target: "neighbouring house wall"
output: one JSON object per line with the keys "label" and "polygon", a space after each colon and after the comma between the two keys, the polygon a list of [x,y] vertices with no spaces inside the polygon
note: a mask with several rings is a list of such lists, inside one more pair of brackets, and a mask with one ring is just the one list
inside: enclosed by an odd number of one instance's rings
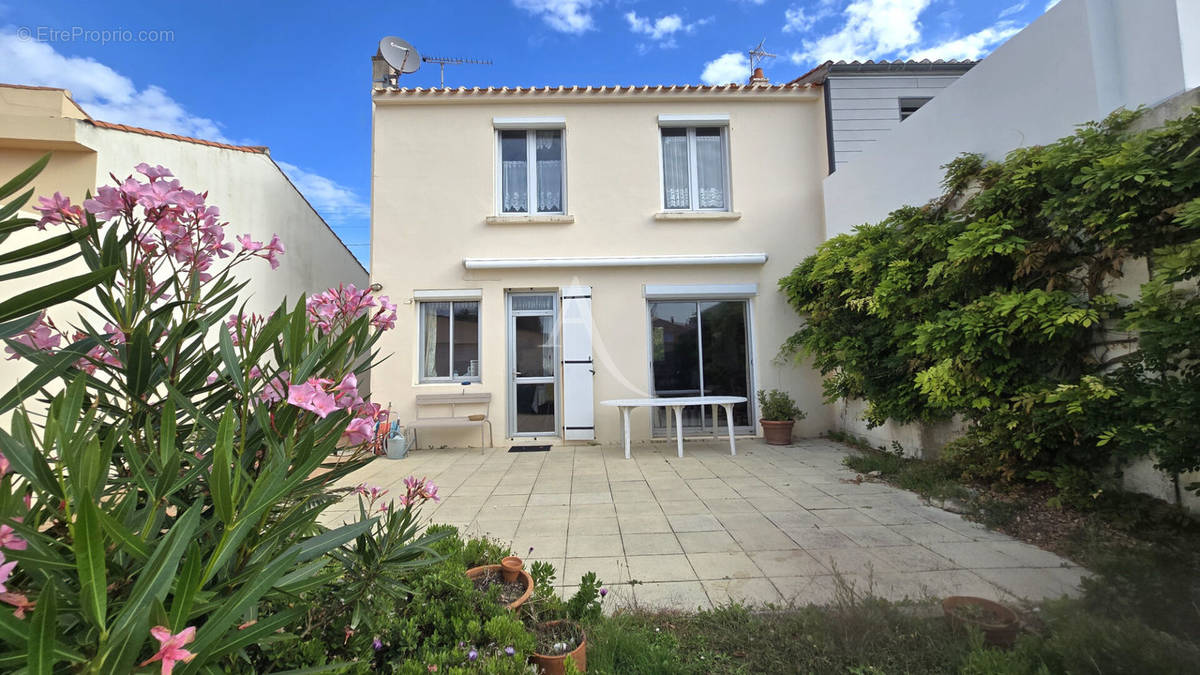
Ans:
{"label": "neighbouring house wall", "polygon": [[227,238],[248,232],[254,240],[266,241],[277,233],[287,249],[278,269],[272,271],[265,260],[242,265],[238,271],[251,281],[244,294],[248,310],[260,313],[273,311],[286,296],[291,305],[302,295],[350,282],[361,288],[369,284],[366,271],[267,154],[222,148],[98,127],[80,121],[80,140],[98,149],[97,184],[110,182],[109,172],[123,178],[133,172],[133,167],[141,162],[169,167],[185,188],[208,192],[208,203],[220,207],[222,220],[228,221]]}
{"label": "neighbouring house wall", "polygon": [[[249,232],[256,240],[267,240],[277,232],[287,248],[278,270],[272,271],[265,260],[246,264],[239,270],[250,282],[244,294],[250,312],[270,312],[286,297],[293,303],[303,294],[350,282],[362,288],[369,280],[365,270],[265,153],[223,148],[206,144],[96,126],[83,114],[64,91],[0,86],[0,183],[10,179],[48,151],[53,153],[49,165],[32,183],[37,196],[61,192],[79,204],[89,190],[111,182],[110,173],[122,178],[133,173],[133,166],[144,161],[169,167],[187,188],[208,192],[208,202],[220,207],[222,218],[230,222],[227,237]],[[59,269],[0,283],[0,296],[7,297],[68,275],[83,273],[86,268],[80,260]],[[0,384],[14,383],[29,370],[28,362],[4,360],[0,350]],[[61,327],[67,329],[81,310],[78,305],[64,304],[52,309],[49,316]],[[6,249],[34,241],[46,234],[31,230],[20,232],[5,242]],[[36,196],[24,209],[25,215],[35,216]]]}
{"label": "neighbouring house wall", "polygon": [[830,74],[825,82],[830,99],[830,118],[833,140],[834,159],[838,169],[871,149],[875,142],[893,132],[900,124],[899,98],[904,97],[935,97],[961,75],[927,74],[888,74],[876,73],[862,75]]}
{"label": "neighbouring house wall", "polygon": [[890,421],[876,427],[870,427],[863,417],[867,404],[859,399],[842,399],[837,403],[838,419],[836,424],[841,431],[885,451],[893,451],[898,448],[905,456],[923,459],[936,459],[946,444],[958,437],[965,431],[965,425],[959,418],[935,424],[922,424],[918,423],[900,424]]}
{"label": "neighbouring house wall", "polygon": [[940,194],[941,166],[963,152],[981,153],[990,159],[1001,159],[1013,148],[1050,142],[1071,133],[1077,124],[1101,118],[1116,108],[1151,105],[1200,83],[1200,23],[1195,0],[1063,0],[938,94],[918,112],[824,181],[824,200],[827,236],[848,232],[860,224],[882,220],[891,210],[906,204],[921,204]]}
{"label": "neighbouring house wall", "polygon": [[[753,325],[754,387],[787,390],[810,415],[796,427],[796,436],[813,435],[831,428],[833,411],[821,401],[820,375],[806,367],[773,362],[781,344],[798,326],[800,320],[777,289],[777,281],[821,241],[820,182],[826,171],[823,103],[816,91],[795,90],[787,95],[714,93],[682,100],[653,94],[562,95],[519,103],[511,96],[478,95],[463,102],[418,103],[375,100],[372,205],[372,279],[401,306],[397,329],[386,333],[380,347],[391,358],[373,371],[378,401],[389,403],[402,424],[416,417],[415,395],[460,392],[456,384],[418,384],[418,305],[412,300],[416,290],[481,289],[481,381],[467,390],[492,394],[491,414],[498,446],[508,434],[506,413],[508,384],[505,291],[591,285],[596,439],[611,444],[620,438],[617,410],[598,405],[602,399],[649,396],[649,324],[643,284],[758,284],[758,294],[750,300]],[[742,213],[739,220],[656,221],[661,205],[659,114],[729,114],[733,211]],[[495,118],[548,117],[565,117],[566,204],[574,223],[486,223],[495,213]],[[482,270],[465,270],[463,258],[614,256],[767,252],[763,265]],[[421,445],[478,445],[479,431],[421,430]],[[644,407],[633,412],[632,439],[650,438],[649,414]]]}

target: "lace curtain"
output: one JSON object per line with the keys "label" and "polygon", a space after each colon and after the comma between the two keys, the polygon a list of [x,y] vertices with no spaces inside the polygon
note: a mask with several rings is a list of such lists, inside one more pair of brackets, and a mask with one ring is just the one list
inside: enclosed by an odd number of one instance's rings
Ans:
{"label": "lace curtain", "polygon": [[698,207],[705,209],[719,209],[725,206],[724,192],[725,186],[725,176],[722,141],[719,131],[714,134],[701,133],[709,130],[698,130],[696,137]]}
{"label": "lace curtain", "polygon": [[562,196],[562,187],[563,181],[561,131],[537,131],[535,138],[537,195],[537,210],[542,213],[551,212],[559,212],[563,211]]}
{"label": "lace curtain", "polygon": [[[448,367],[450,302],[422,302],[421,306],[423,331],[423,357],[422,378],[448,377]],[[443,371],[438,373],[438,359],[440,355],[443,362]]]}
{"label": "lace curtain", "polygon": [[690,207],[688,141],[685,130],[664,129],[662,133],[665,207],[669,209],[685,209]]}

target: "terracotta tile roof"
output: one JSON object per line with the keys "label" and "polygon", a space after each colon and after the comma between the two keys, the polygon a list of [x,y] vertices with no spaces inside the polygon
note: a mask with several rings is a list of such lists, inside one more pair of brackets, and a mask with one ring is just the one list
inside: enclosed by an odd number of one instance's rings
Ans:
{"label": "terracotta tile roof", "polygon": [[93,125],[98,127],[135,133],[220,148],[259,154],[269,154],[269,148],[265,146],[258,146],[236,145],[185,136],[138,127],[96,120],[89,120]]}
{"label": "terracotta tile roof", "polygon": [[375,87],[374,94],[428,97],[469,95],[473,96],[488,95],[496,96],[513,95],[580,94],[649,94],[703,92],[723,93],[730,92],[776,92],[807,89],[815,85],[802,83],[786,83],[788,84],[765,85],[734,84],[720,85],[635,85],[595,86],[493,87],[482,88],[478,87],[437,88]]}

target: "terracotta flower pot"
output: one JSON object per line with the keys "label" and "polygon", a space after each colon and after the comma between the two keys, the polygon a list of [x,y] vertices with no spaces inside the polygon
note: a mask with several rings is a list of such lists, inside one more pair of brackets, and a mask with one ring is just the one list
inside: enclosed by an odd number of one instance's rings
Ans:
{"label": "terracotta flower pot", "polygon": [[[534,588],[534,582],[532,576],[527,572],[521,569],[518,576],[524,579],[525,589],[524,593],[518,598],[507,604],[507,608],[511,610],[516,610],[530,598]],[[466,575],[469,579],[474,580],[489,571],[494,571],[498,573],[503,574],[501,565],[486,565],[473,568],[467,570]]]}
{"label": "terracotta flower pot", "polygon": [[767,444],[774,445],[787,445],[791,443],[791,438],[794,421],[790,420],[784,421],[760,420],[763,430],[764,439]]}
{"label": "terracotta flower pot", "polygon": [[999,603],[983,598],[968,596],[949,596],[942,601],[944,615],[952,627],[963,629],[971,625],[979,628],[983,634],[986,644],[1003,647],[1012,647],[1020,631],[1019,618],[1013,610]]}
{"label": "terracotta flower pot", "polygon": [[[565,675],[566,669],[565,662],[568,657],[572,658],[575,668],[580,672],[586,672],[586,634],[580,629],[580,643],[575,649],[565,654],[557,655],[546,655],[534,652],[530,657],[530,662],[536,666],[542,675]],[[560,620],[547,622],[543,626],[552,626],[570,622]]]}
{"label": "terracotta flower pot", "polygon": [[501,562],[503,579],[507,583],[511,583],[515,581],[519,575],[519,573],[523,568],[523,561],[520,557],[514,556],[506,556]]}

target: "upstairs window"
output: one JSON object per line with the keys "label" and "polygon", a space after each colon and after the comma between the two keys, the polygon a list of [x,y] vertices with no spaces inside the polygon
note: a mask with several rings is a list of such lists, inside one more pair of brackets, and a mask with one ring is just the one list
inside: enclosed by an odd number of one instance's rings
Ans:
{"label": "upstairs window", "polygon": [[559,129],[497,129],[500,156],[498,209],[499,215],[518,215],[565,214],[565,183],[563,141],[563,131]]}
{"label": "upstairs window", "polygon": [[919,109],[926,103],[932,99],[932,97],[902,97],[898,99],[899,101],[899,107],[900,121],[904,121]]}
{"label": "upstairs window", "polygon": [[705,210],[730,211],[727,139],[726,126],[666,126],[661,128],[661,144],[663,175],[663,204],[665,210]]}

